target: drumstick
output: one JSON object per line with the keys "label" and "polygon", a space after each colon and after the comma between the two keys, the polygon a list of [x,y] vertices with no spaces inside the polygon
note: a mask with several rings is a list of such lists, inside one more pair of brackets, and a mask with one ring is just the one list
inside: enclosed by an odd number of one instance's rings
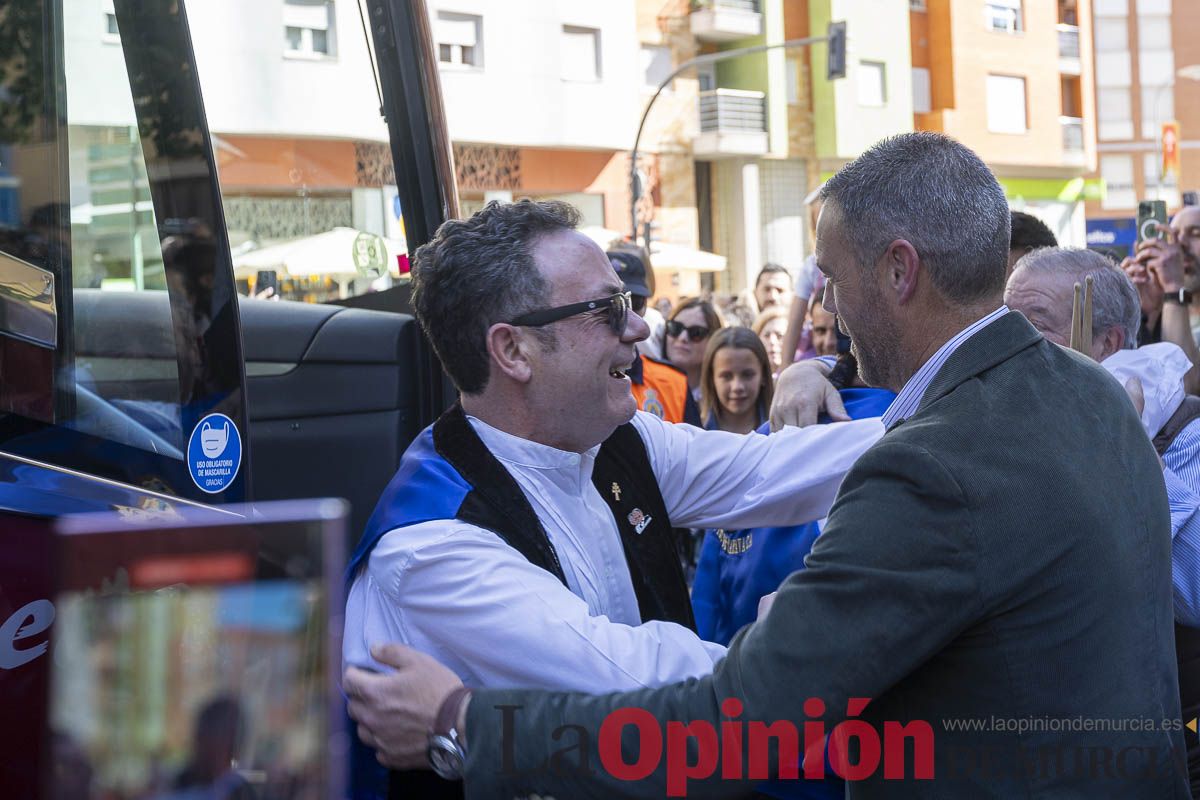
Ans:
{"label": "drumstick", "polygon": [[1083,297],[1083,313],[1081,319],[1081,344],[1084,349],[1080,351],[1089,356],[1091,351],[1093,324],[1093,276],[1089,275],[1085,279]]}
{"label": "drumstick", "polygon": [[1082,352],[1080,344],[1082,330],[1081,329],[1081,292],[1082,288],[1079,283],[1075,283],[1073,291],[1073,309],[1069,345],[1071,349]]}

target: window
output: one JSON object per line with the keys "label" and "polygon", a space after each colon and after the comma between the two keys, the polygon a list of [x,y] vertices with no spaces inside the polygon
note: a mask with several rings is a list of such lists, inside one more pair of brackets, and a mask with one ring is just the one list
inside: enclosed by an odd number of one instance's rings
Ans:
{"label": "window", "polygon": [[1098,86],[1105,87],[1129,87],[1132,83],[1131,79],[1132,73],[1130,52],[1126,51],[1116,51],[1112,52],[1096,52],[1096,81]]}
{"label": "window", "polygon": [[[640,60],[644,78],[644,87],[650,91],[656,90],[671,73],[673,69],[670,48],[665,46],[649,45],[641,45]],[[669,91],[669,86],[663,91]]]}
{"label": "window", "polygon": [[886,103],[886,65],[882,62],[860,61],[857,72],[858,92],[858,101],[861,106],[876,107],[883,107]]}
{"label": "window", "polygon": [[789,105],[800,105],[800,61],[795,58],[787,58],[785,62],[786,100]]}
{"label": "window", "polygon": [[987,75],[987,115],[989,132],[1022,134],[1027,131],[1026,83],[1023,77],[996,75]]}
{"label": "window", "polygon": [[926,0],[909,0],[910,10],[913,11],[923,12],[927,10],[926,5]]}
{"label": "window", "polygon": [[1160,137],[1161,130],[1161,123],[1174,119],[1175,114],[1174,91],[1171,85],[1157,86],[1150,85],[1141,87],[1142,138],[1156,140]]}
{"label": "window", "polygon": [[[0,59],[0,242],[0,271],[7,286],[0,299],[0,359],[7,368],[0,384],[1,445],[8,451],[135,485],[156,487],[186,497],[198,496],[184,462],[188,437],[208,410],[238,409],[224,400],[236,393],[239,377],[219,363],[234,353],[221,343],[236,340],[232,278],[224,269],[217,206],[197,84],[177,78],[195,70],[182,18],[165,3],[119,4],[121,37],[99,50],[97,36],[108,35],[111,4],[86,3],[60,16],[61,4],[31,4],[30,34]],[[28,81],[28,63],[45,70],[47,80]]]}
{"label": "window", "polygon": [[566,25],[562,27],[560,52],[562,69],[561,76],[564,81],[595,82],[600,80],[602,76],[600,42],[600,32],[596,29]]}
{"label": "window", "polygon": [[930,70],[926,68],[912,68],[913,94],[913,107],[914,113],[928,113],[932,110],[931,99]]}
{"label": "window", "polygon": [[1021,0],[987,0],[984,5],[985,17],[985,23],[989,29],[1000,32],[1015,33],[1023,30]]}
{"label": "window", "polygon": [[1098,136],[1101,140],[1131,139],[1133,135],[1131,92],[1128,88],[1099,88],[1097,92]]}
{"label": "window", "polygon": [[1172,174],[1161,176],[1161,155],[1156,152],[1143,154],[1144,179],[1148,188],[1152,185],[1156,185],[1161,179],[1165,185],[1174,185],[1176,182],[1176,177]]}
{"label": "window", "polygon": [[483,66],[481,36],[482,20],[479,16],[439,11],[437,16],[434,34],[438,49],[439,64],[471,68],[479,68]]}
{"label": "window", "polygon": [[283,10],[285,53],[290,55],[304,57],[322,57],[334,55],[334,9],[332,0],[285,0]]}
{"label": "window", "polygon": [[1144,50],[1172,50],[1171,26],[1169,16],[1138,16],[1138,33],[1139,49]]}
{"label": "window", "polygon": [[1163,200],[1170,206],[1179,206],[1181,202],[1177,176],[1170,174],[1163,176],[1161,172],[1161,152],[1143,153],[1143,172],[1145,183],[1145,198],[1153,200]]}
{"label": "window", "polygon": [[1174,82],[1175,66],[1173,50],[1143,50],[1138,55],[1140,81],[1143,87],[1170,85]]}
{"label": "window", "polygon": [[1137,0],[1137,12],[1139,16],[1160,14],[1167,15],[1171,14],[1172,8],[1172,4],[1171,0]]}
{"label": "window", "polygon": [[1097,51],[1123,51],[1128,49],[1128,24],[1125,18],[1096,18],[1095,23],[1095,42]]}
{"label": "window", "polygon": [[1128,155],[1104,155],[1099,158],[1101,176],[1106,184],[1106,193],[1102,203],[1102,208],[1131,208],[1137,204],[1137,198],[1133,175],[1133,157]]}
{"label": "window", "polygon": [[114,43],[119,42],[119,29],[113,0],[101,0],[101,7],[104,20],[104,27],[102,35],[102,39],[107,42]]}

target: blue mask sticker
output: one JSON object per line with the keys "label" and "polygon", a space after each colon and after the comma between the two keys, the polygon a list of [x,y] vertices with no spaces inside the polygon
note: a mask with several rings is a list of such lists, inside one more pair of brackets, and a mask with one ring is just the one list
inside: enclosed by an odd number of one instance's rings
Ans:
{"label": "blue mask sticker", "polygon": [[222,492],[233,482],[239,470],[242,456],[242,445],[239,432],[233,421],[225,414],[215,413],[204,417],[190,435],[187,451],[187,466],[192,479],[201,490],[210,494]]}

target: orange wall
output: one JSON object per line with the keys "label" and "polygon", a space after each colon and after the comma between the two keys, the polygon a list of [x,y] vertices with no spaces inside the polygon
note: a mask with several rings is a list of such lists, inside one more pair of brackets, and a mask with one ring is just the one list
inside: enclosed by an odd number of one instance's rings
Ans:
{"label": "orange wall", "polygon": [[636,21],[639,40],[643,42],[659,42],[663,30],[662,21],[671,18],[688,17],[688,0],[639,0],[635,3],[636,9]]}
{"label": "orange wall", "polygon": [[574,192],[605,194],[605,225],[622,231],[628,226],[628,154],[608,151],[575,151],[522,148],[520,153],[521,165],[521,192],[533,194],[548,194]]}
{"label": "orange wall", "polygon": [[[929,127],[939,128],[972,146],[992,167],[1042,167],[1057,171],[1065,171],[1060,120],[1061,105],[1056,3],[1046,1],[1024,3],[1024,31],[1016,35],[990,31],[983,23],[983,15],[978,3],[949,0],[929,0],[930,55],[937,72],[932,76],[934,111],[952,109],[938,121],[928,120]],[[1027,132],[1023,134],[992,133],[987,127],[987,76],[991,74],[1023,77],[1026,82]]]}
{"label": "orange wall", "polygon": [[354,143],[349,141],[292,139],[223,135],[218,134],[230,147],[217,146],[217,160],[221,184],[226,189],[297,189],[303,186],[309,189],[343,189],[356,187],[356,159]]}
{"label": "orange wall", "polygon": [[[789,40],[808,37],[810,33],[809,9],[807,0],[784,0],[783,4],[784,16],[784,40]],[[808,48],[804,48],[804,52],[808,53]]]}
{"label": "orange wall", "polygon": [[[1175,64],[1177,68],[1200,64],[1200,19],[1200,2],[1192,0],[1173,3],[1173,46],[1175,53]],[[1180,122],[1183,141],[1200,142],[1200,82],[1177,77],[1175,89],[1175,117]],[[1200,148],[1192,149],[1185,148],[1181,151],[1182,179],[1180,183],[1181,191],[1200,189]]]}
{"label": "orange wall", "polygon": [[929,21],[929,12],[912,11],[910,15],[910,43],[912,66],[918,68],[929,68],[930,64]]}
{"label": "orange wall", "polygon": [[955,106],[954,62],[953,39],[951,27],[951,0],[927,0],[927,11],[925,15],[928,27],[929,57],[931,68],[931,100],[933,109],[951,108]]}
{"label": "orange wall", "polygon": [[521,148],[520,156],[522,189],[527,192],[544,193],[571,191],[582,191],[599,177],[614,155],[611,151],[570,151]]}

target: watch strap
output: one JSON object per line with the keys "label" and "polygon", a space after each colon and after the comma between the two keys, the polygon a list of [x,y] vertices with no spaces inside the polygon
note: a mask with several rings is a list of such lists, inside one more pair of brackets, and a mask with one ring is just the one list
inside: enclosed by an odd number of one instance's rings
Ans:
{"label": "watch strap", "polygon": [[459,712],[465,698],[471,694],[472,690],[465,686],[459,686],[450,693],[442,702],[435,717],[433,734],[449,737],[452,730],[456,728]]}
{"label": "watch strap", "polygon": [[1164,301],[1182,305],[1191,305],[1193,298],[1193,293],[1187,289],[1179,289],[1177,292],[1164,293]]}

